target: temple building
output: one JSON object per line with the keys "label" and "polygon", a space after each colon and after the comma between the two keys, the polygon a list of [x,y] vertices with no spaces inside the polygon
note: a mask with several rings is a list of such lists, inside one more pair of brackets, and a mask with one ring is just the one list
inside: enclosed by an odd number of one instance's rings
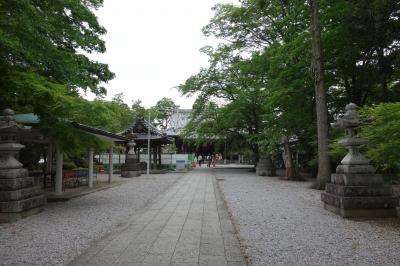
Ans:
{"label": "temple building", "polygon": [[[136,143],[134,150],[137,157],[137,161],[140,162],[141,160],[141,150],[147,149],[148,145],[149,130],[150,128],[150,157],[152,157],[152,161],[151,165],[153,169],[157,169],[161,168],[161,163],[162,147],[168,144],[174,143],[174,138],[161,131],[148,121],[142,116],[138,116],[135,122],[123,131],[117,134],[125,137],[126,138],[131,139]],[[122,145],[125,142],[121,142]]]}
{"label": "temple building", "polygon": [[175,109],[175,110],[167,120],[168,121],[167,128],[165,131],[166,134],[171,137],[174,138],[177,151],[177,153],[193,153],[194,149],[191,145],[184,141],[182,137],[181,136],[185,127],[189,121],[189,117],[192,111],[192,109]]}

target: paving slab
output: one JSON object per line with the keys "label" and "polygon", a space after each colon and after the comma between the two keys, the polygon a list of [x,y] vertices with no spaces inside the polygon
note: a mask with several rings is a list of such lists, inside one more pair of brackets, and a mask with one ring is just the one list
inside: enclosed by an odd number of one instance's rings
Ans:
{"label": "paving slab", "polygon": [[246,265],[246,260],[241,252],[240,245],[226,207],[216,183],[214,169],[197,169],[188,173],[173,186],[157,198],[146,210],[127,221],[122,230],[118,230],[107,237],[96,242],[68,265],[213,265]]}

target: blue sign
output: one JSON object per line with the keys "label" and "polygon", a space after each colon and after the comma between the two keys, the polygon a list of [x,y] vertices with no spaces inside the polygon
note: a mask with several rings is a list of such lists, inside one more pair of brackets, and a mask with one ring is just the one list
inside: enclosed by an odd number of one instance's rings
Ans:
{"label": "blue sign", "polygon": [[185,164],[185,160],[176,160],[176,170],[184,170],[186,168]]}

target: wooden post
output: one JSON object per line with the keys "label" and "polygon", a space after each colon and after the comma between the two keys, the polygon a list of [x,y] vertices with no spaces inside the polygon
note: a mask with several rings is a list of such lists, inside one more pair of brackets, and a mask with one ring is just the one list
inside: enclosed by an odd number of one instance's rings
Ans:
{"label": "wooden post", "polygon": [[157,169],[157,146],[154,146],[153,151],[153,161],[154,169]]}
{"label": "wooden post", "polygon": [[89,188],[92,188],[93,186],[93,153],[94,153],[92,148],[89,149],[88,160],[88,184]]}
{"label": "wooden post", "polygon": [[160,145],[158,148],[158,164],[160,169],[161,169],[162,161],[162,149]]}
{"label": "wooden post", "polygon": [[62,148],[58,145],[57,144],[56,153],[56,169],[55,188],[55,193],[56,195],[60,195],[62,194],[63,184],[63,153]]}
{"label": "wooden post", "polygon": [[51,143],[49,143],[48,148],[47,155],[47,159],[46,172],[49,174],[51,174],[52,169],[53,153],[53,144]]}
{"label": "wooden post", "polygon": [[112,146],[109,150],[109,170],[108,183],[111,183],[111,181],[113,173],[113,150]]}

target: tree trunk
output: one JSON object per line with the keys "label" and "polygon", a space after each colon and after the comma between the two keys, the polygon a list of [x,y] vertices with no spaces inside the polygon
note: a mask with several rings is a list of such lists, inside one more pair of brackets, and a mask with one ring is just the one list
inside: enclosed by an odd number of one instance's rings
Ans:
{"label": "tree trunk", "polygon": [[387,74],[390,70],[389,68],[388,70],[387,64],[385,61],[384,52],[382,47],[381,47],[377,49],[378,58],[379,74],[380,81],[381,85],[381,91],[382,89],[381,95],[382,93],[381,100],[384,102],[388,102],[389,97],[388,96]]}
{"label": "tree trunk", "polygon": [[312,47],[312,68],[311,66],[315,90],[317,121],[318,145],[318,174],[313,188],[320,189],[324,189],[326,184],[330,179],[330,163],[328,151],[328,116],[326,98],[326,93],[324,85],[324,79],[322,59],[321,37],[321,33],[317,0],[309,0],[310,7],[311,21]]}
{"label": "tree trunk", "polygon": [[298,174],[293,160],[293,153],[290,147],[289,138],[286,136],[284,136],[283,139],[283,144],[286,158],[285,156],[284,160],[285,158],[286,179],[289,180],[301,180],[301,178]]}

